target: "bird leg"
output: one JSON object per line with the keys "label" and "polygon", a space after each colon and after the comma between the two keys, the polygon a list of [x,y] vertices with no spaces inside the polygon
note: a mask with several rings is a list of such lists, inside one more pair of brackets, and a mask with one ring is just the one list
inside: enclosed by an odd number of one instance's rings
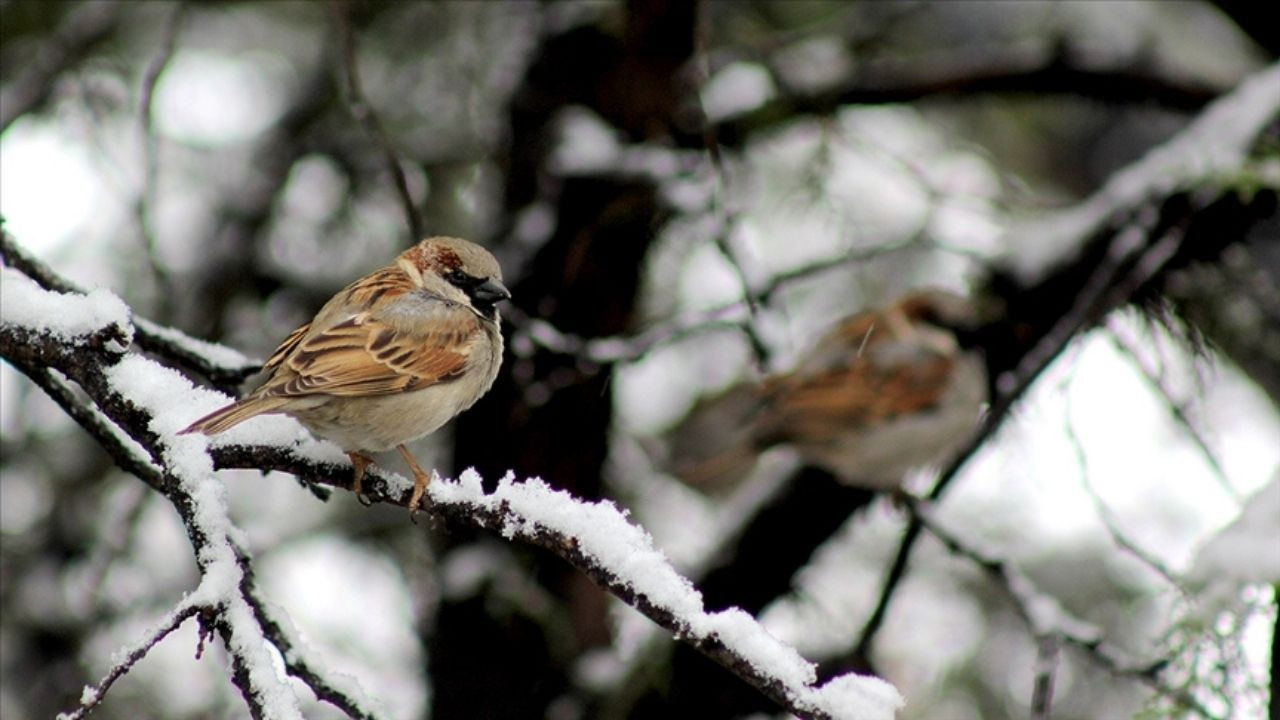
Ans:
{"label": "bird leg", "polygon": [[367,466],[374,463],[372,459],[360,453],[354,452],[347,452],[354,468],[354,477],[351,489],[358,497],[363,504],[369,504],[364,498],[362,490],[362,482]]}
{"label": "bird leg", "polygon": [[416,461],[403,444],[397,446],[397,449],[408,464],[414,476],[415,482],[413,492],[410,499],[409,508],[412,514],[416,514],[422,497],[430,480],[430,476],[422,470]]}

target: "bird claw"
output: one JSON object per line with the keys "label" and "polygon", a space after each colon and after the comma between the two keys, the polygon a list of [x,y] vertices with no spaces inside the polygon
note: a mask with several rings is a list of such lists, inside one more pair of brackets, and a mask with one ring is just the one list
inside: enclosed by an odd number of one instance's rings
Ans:
{"label": "bird claw", "polygon": [[347,453],[353,465],[354,471],[353,480],[350,489],[357,496],[358,502],[367,507],[372,505],[372,500],[363,492],[362,483],[367,466],[373,463],[371,459],[358,453]]}
{"label": "bird claw", "polygon": [[396,447],[408,464],[414,476],[414,487],[408,503],[411,521],[416,525],[417,521],[416,517],[427,486],[431,478],[417,463],[404,445],[400,445]]}

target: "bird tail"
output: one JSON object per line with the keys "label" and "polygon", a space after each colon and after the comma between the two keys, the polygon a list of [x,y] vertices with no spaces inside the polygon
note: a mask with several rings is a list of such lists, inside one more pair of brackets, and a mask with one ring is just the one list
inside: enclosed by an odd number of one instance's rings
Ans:
{"label": "bird tail", "polygon": [[250,397],[225,406],[195,421],[191,425],[179,432],[179,434],[201,433],[207,435],[215,435],[231,428],[251,418],[278,410],[285,402],[285,398]]}
{"label": "bird tail", "polygon": [[726,491],[736,486],[748,476],[754,468],[761,449],[756,441],[756,417],[760,407],[759,387],[753,383],[743,383],[732,387],[720,394],[700,401],[669,435],[669,471],[684,483],[700,491],[713,493]]}

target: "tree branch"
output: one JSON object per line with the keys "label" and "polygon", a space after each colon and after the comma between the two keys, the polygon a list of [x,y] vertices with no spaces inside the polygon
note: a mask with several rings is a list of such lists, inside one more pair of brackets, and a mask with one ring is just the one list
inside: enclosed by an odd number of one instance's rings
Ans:
{"label": "tree branch", "polygon": [[[223,392],[234,392],[234,388],[261,369],[261,363],[251,360],[234,350],[189,336],[176,329],[160,325],[135,315],[133,319],[135,341],[141,349],[205,379]],[[0,258],[7,265],[21,271],[45,289],[61,293],[83,294],[84,290],[56,274],[42,262],[25,251],[7,231],[0,231]]]}
{"label": "tree branch", "polygon": [[1195,78],[1172,76],[1145,58],[1137,57],[1121,67],[1111,58],[1093,57],[1062,42],[1034,47],[993,48],[985,45],[971,52],[951,52],[923,58],[899,59],[873,59],[861,62],[855,72],[825,88],[807,91],[791,88],[784,75],[775,68],[773,73],[781,89],[780,96],[753,110],[721,120],[715,127],[723,145],[741,146],[750,136],[802,115],[830,115],[843,106],[909,102],[939,95],[961,95],[968,97],[991,94],[1047,96],[1069,94],[1111,103],[1153,102],[1176,110],[1196,111],[1230,88]]}
{"label": "tree branch", "polygon": [[58,78],[86,57],[94,47],[112,36],[127,5],[122,3],[104,2],[81,3],[70,10],[47,42],[34,53],[34,57],[24,72],[11,83],[6,85],[0,96],[0,134],[18,118],[45,103],[53,93]]}

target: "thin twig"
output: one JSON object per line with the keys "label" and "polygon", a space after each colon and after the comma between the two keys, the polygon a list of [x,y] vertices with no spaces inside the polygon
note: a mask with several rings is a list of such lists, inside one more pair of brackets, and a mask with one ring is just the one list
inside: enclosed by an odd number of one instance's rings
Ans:
{"label": "thin twig", "polygon": [[1115,651],[1102,642],[1095,629],[1060,612],[1046,619],[1035,608],[1050,599],[1036,591],[1027,578],[1007,560],[987,554],[974,548],[940,525],[933,515],[931,503],[907,497],[905,502],[913,517],[952,552],[968,558],[992,578],[1012,602],[1014,609],[1038,638],[1054,637],[1078,649],[1087,657],[1114,675],[1139,680],[1159,694],[1174,700],[1182,706],[1209,720],[1214,720],[1216,716],[1184,690],[1168,686],[1160,678],[1160,672],[1168,664],[1164,659],[1138,666],[1122,662]]}
{"label": "thin twig", "polygon": [[1090,499],[1107,532],[1117,546],[1127,551],[1143,564],[1157,573],[1174,588],[1181,587],[1181,583],[1165,564],[1128,537],[1126,533],[1121,529],[1119,521],[1097,492],[1091,481],[1087,455],[1076,431],[1074,422],[1071,420],[1069,394],[1065,411],[1065,435],[1074,452],[1079,470],[1079,478],[1085,492]]}
{"label": "thin twig", "polygon": [[[682,316],[656,325],[638,334],[596,338],[587,338],[560,330],[544,320],[527,315],[514,308],[504,309],[504,315],[516,329],[512,342],[513,350],[517,355],[522,354],[521,346],[536,346],[553,353],[572,355],[584,360],[603,365],[628,364],[639,361],[655,348],[677,342],[702,333],[741,329],[745,320],[745,298]],[[917,236],[900,243],[859,250],[852,250],[830,258],[821,259],[777,274],[749,293],[749,299],[758,305],[769,302],[774,295],[791,284],[811,279],[819,275],[895,253],[927,246],[929,242],[922,236]]]}
{"label": "thin twig", "polygon": [[1051,716],[1051,710],[1054,687],[1054,677],[1058,661],[1059,643],[1057,637],[1042,637],[1038,642],[1036,666],[1036,670],[1034,678],[1030,716],[1031,720],[1049,720]]}
{"label": "thin twig", "polygon": [[699,124],[702,130],[705,153],[713,174],[712,211],[717,219],[718,229],[713,239],[718,250],[729,264],[739,283],[748,315],[738,327],[748,340],[758,372],[764,372],[768,369],[769,349],[756,328],[756,319],[759,313],[759,303],[752,288],[752,283],[731,241],[737,214],[726,207],[729,190],[729,179],[723,154],[714,127],[708,118],[700,92],[708,80],[709,74],[705,43],[708,18],[707,6],[703,3],[698,10],[699,17],[695,27],[695,60],[690,67],[696,69],[695,104]]}
{"label": "thin twig", "polygon": [[185,2],[178,2],[172,8],[162,30],[160,48],[145,69],[139,91],[139,130],[142,142],[143,170],[142,186],[134,202],[134,213],[152,275],[158,289],[157,295],[162,301],[157,307],[161,319],[167,318],[169,307],[168,298],[173,296],[169,275],[159,257],[156,234],[152,213],[158,180],[159,140],[153,128],[152,105],[157,82],[172,58],[187,6]]}
{"label": "thin twig", "polygon": [[168,618],[146,635],[146,639],[130,650],[124,658],[114,664],[105,677],[95,686],[85,688],[81,698],[81,704],[75,710],[57,715],[59,720],[81,720],[100,704],[116,681],[127,673],[154,647],[191,617],[201,611],[201,607],[194,605],[188,605],[172,613]]}
{"label": "thin twig", "polygon": [[1220,486],[1238,505],[1242,500],[1240,494],[1232,485],[1216,454],[1209,446],[1202,433],[1194,426],[1183,403],[1174,398],[1172,392],[1164,384],[1158,375],[1144,361],[1130,343],[1121,338],[1115,327],[1108,325],[1107,335],[1114,347],[1131,362],[1151,388],[1155,392],[1161,397],[1174,420],[1183,430],[1199,451]]}
{"label": "thin twig", "polygon": [[390,139],[373,108],[364,94],[357,65],[355,35],[351,20],[351,8],[348,0],[334,0],[333,7],[342,49],[342,59],[346,82],[346,99],[353,115],[379,149],[386,169],[391,177],[404,212],[411,238],[416,241],[423,237],[423,224],[412,198],[405,173]]}

